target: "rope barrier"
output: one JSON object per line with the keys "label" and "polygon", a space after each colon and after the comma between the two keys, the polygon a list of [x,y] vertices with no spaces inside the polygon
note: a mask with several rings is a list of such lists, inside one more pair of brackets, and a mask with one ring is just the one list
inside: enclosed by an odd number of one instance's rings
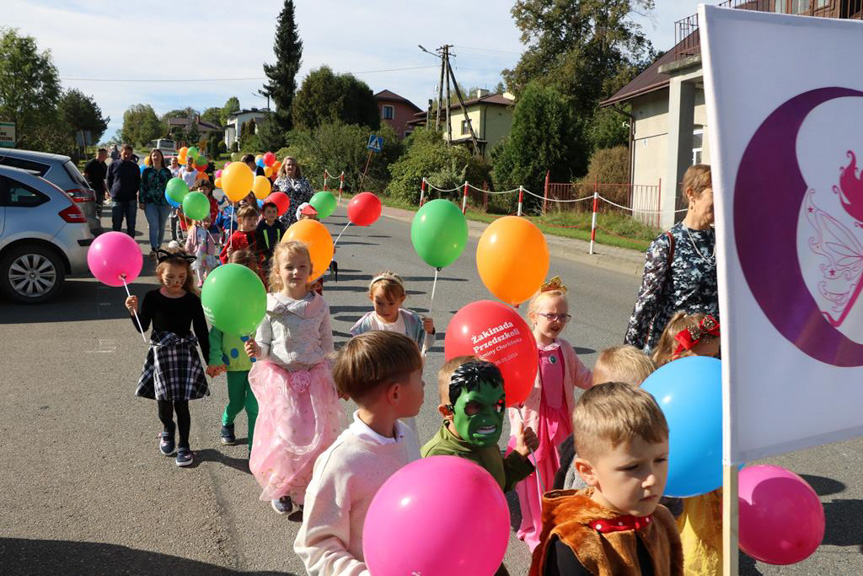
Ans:
{"label": "rope barrier", "polygon": [[536,194],[530,191],[525,188],[524,192],[539,199],[545,200],[553,202],[564,203],[575,203],[587,200],[593,199],[593,195],[582,198],[563,200],[552,198],[547,198],[543,196]]}
{"label": "rope barrier", "polygon": [[[650,210],[636,209],[629,207],[623,206],[615,203],[599,195],[598,198],[601,200],[618,208],[635,212],[650,214],[661,214],[665,211],[657,210]],[[689,209],[685,208],[684,209],[680,209],[673,211],[676,213],[686,212]]]}

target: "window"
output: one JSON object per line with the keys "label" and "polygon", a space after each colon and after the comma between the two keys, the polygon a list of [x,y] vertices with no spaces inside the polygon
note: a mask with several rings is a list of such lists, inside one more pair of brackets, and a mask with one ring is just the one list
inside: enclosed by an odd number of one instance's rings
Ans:
{"label": "window", "polygon": [[0,164],[5,165],[24,170],[36,172],[41,176],[44,176],[50,167],[49,165],[34,161],[13,157],[8,156],[4,157],[0,157]]}
{"label": "window", "polygon": [[470,129],[469,120],[462,120],[461,125],[461,135],[465,135],[470,133]]}
{"label": "window", "polygon": [[390,105],[384,105],[382,108],[382,118],[386,120],[394,120],[394,107]]}
{"label": "window", "polygon": [[0,205],[11,207],[27,208],[34,207],[49,201],[49,197],[19,182],[4,177],[0,183],[0,191],[3,191],[0,195]]}
{"label": "window", "polygon": [[692,150],[692,164],[701,164],[702,162],[703,141],[704,131],[702,126],[696,126],[693,131]]}

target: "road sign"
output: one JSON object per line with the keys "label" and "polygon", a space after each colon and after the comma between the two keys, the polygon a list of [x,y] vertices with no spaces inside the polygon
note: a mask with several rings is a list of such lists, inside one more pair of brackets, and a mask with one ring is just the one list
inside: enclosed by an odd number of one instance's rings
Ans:
{"label": "road sign", "polygon": [[384,141],[382,137],[374,135],[370,135],[368,143],[367,148],[373,152],[380,153],[383,147]]}
{"label": "road sign", "polygon": [[7,147],[11,148],[15,146],[16,136],[15,124],[7,122],[0,122],[0,147]]}

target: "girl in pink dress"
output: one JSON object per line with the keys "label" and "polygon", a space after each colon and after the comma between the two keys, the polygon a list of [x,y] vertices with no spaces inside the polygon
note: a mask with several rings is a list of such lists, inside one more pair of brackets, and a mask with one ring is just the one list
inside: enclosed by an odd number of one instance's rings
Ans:
{"label": "girl in pink dress", "polygon": [[344,416],[326,357],[334,351],[333,338],[328,305],[319,294],[309,290],[309,280],[312,273],[311,259],[306,244],[294,241],[279,243],[273,255],[266,315],[253,338],[245,343],[246,352],[254,360],[249,376],[249,382],[259,406],[249,464],[250,470],[263,489],[260,499],[269,501],[278,514],[290,513],[295,503],[302,511],[306,489],[311,479],[315,459],[332,444],[343,428]]}
{"label": "girl in pink dress", "polygon": [[[592,372],[579,360],[572,346],[559,336],[570,319],[565,287],[558,276],[544,284],[529,305],[528,315],[538,347],[539,367],[534,386],[523,405],[509,408],[508,412],[512,431],[520,423],[535,430],[539,441],[539,446],[534,455],[536,467],[544,484],[541,488],[536,472],[518,484],[516,489],[523,518],[517,536],[527,543],[532,551],[538,544],[541,531],[541,492],[551,489],[554,476],[560,466],[557,448],[572,432],[571,416],[575,406],[574,387],[586,389],[592,386]],[[510,437],[509,450],[515,446],[515,437]]]}

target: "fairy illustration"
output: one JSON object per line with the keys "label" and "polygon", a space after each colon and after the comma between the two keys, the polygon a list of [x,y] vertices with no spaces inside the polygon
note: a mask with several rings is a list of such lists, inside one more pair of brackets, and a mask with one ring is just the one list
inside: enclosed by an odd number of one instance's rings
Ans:
{"label": "fairy illustration", "polygon": [[[814,202],[815,190],[810,190],[806,197],[806,218],[814,229],[815,235],[809,238],[809,245],[812,251],[826,259],[818,266],[823,278],[817,285],[820,296],[831,303],[831,310],[822,312],[829,323],[836,328],[841,326],[854,306],[863,288],[863,246],[852,231],[827,212],[818,207]],[[840,169],[839,187],[833,185],[833,192],[837,194],[844,209],[855,221],[855,227],[863,227],[863,180],[857,176],[856,157],[852,151],[847,152],[851,162],[848,166]]]}

